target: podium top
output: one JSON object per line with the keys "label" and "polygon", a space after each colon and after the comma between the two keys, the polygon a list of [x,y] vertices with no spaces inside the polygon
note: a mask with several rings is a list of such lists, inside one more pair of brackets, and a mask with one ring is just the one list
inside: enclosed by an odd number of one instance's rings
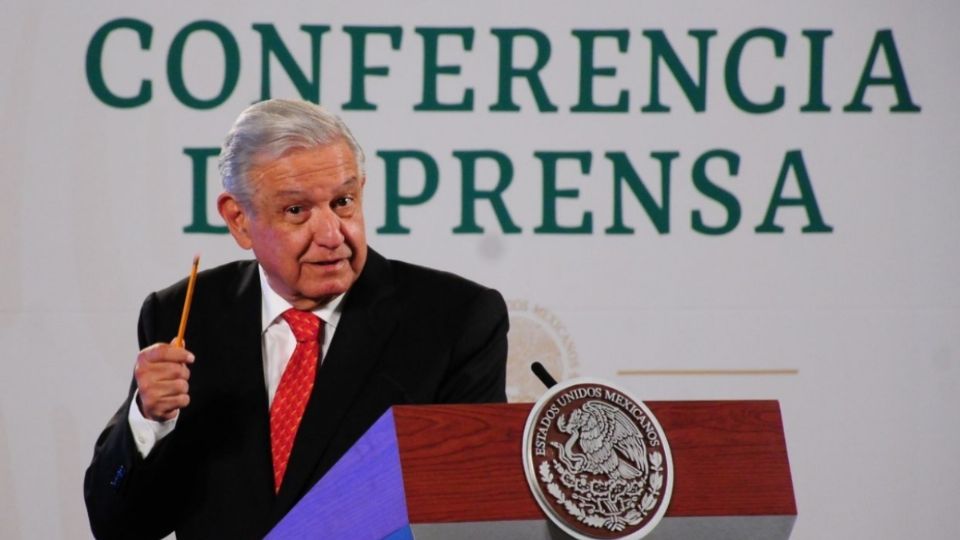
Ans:
{"label": "podium top", "polygon": [[[529,491],[522,467],[521,450],[523,427],[532,404],[499,404],[495,405],[395,406],[394,415],[410,523],[542,519],[542,513]],[[674,489],[666,517],[796,515],[796,507],[778,402],[774,401],[653,401],[645,403],[659,420],[670,442],[676,474]]]}

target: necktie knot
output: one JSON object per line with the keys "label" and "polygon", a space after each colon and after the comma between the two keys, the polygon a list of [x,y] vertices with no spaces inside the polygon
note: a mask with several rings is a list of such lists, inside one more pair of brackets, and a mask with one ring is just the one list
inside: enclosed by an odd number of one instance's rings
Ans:
{"label": "necktie knot", "polygon": [[320,319],[312,313],[291,308],[281,314],[290,327],[297,341],[301,343],[308,342],[315,342],[318,340],[320,324]]}

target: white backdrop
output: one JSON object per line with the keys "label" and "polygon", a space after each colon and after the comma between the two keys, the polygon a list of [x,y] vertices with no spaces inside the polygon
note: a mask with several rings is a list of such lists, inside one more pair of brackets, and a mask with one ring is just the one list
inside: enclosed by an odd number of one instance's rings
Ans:
{"label": "white backdrop", "polygon": [[[523,380],[526,362],[541,358],[562,376],[587,375],[613,379],[644,399],[778,399],[781,404],[799,511],[794,538],[955,538],[960,532],[953,512],[960,486],[960,249],[958,121],[955,91],[960,82],[958,4],[945,0],[828,2],[524,2],[285,2],[239,7],[233,2],[3,2],[0,38],[4,74],[0,86],[0,244],[4,253],[0,273],[0,538],[88,538],[81,480],[97,434],[123,398],[136,352],[135,319],[144,295],[186,275],[193,252],[202,252],[204,268],[245,256],[226,235],[183,232],[193,219],[193,172],[185,148],[217,147],[238,111],[262,97],[261,35],[251,25],[270,24],[310,78],[310,39],[300,25],[329,25],[320,49],[320,101],[343,116],[368,151],[366,206],[370,244],[388,256],[448,269],[499,289],[512,304],[511,391],[515,399],[531,399],[536,387]],[[221,25],[238,44],[239,80],[222,104],[201,111],[181,103],[167,79],[168,52],[179,31],[201,19]],[[454,234],[462,219],[461,167],[453,151],[495,150],[508,158],[515,172],[501,200],[521,233],[504,234],[488,201],[476,202],[476,220],[485,233]],[[536,29],[551,45],[540,79],[555,112],[540,112],[525,78],[511,85],[518,112],[489,111],[498,98],[499,29]],[[376,233],[387,220],[386,162],[377,152],[422,151],[437,163],[439,184],[430,200],[398,210],[409,235]],[[608,152],[624,152],[658,205],[664,203],[656,152],[677,152],[671,163],[668,232],[658,232],[629,188],[622,184],[623,221],[634,233],[611,235],[617,182]],[[715,30],[707,42],[705,105],[698,113],[661,59],[659,93],[669,112],[641,111],[652,99],[651,31],[661,31],[694,81],[700,81],[697,43],[690,30]],[[775,215],[783,233],[756,233],[772,201],[786,153],[799,150],[821,216],[832,232],[804,233],[809,215],[803,206],[782,206]],[[205,101],[218,95],[224,80],[224,51],[211,32],[190,35],[183,52],[182,75],[190,95]],[[458,35],[439,38],[439,64],[461,68],[437,78],[439,101],[455,103],[473,88],[472,111],[414,111],[423,93],[424,41],[417,28],[470,28],[471,47]],[[145,49],[132,29],[110,33],[97,64],[109,91],[129,98],[149,78],[153,95],[140,106],[119,109],[95,95],[86,61],[95,32],[119,17],[152,29]],[[695,210],[714,228],[729,218],[725,206],[696,187],[693,170],[700,155],[719,148],[740,156],[736,174],[717,159],[705,168],[712,183],[734,196],[742,212],[738,225],[724,235],[704,235],[690,225]],[[738,74],[746,97],[767,102],[778,85],[784,88],[783,106],[766,114],[747,113],[729,96],[725,67],[735,40],[760,27],[782,34],[785,46],[779,59],[770,40],[754,39],[745,46]],[[397,26],[401,37],[395,51],[385,35],[368,36],[365,63],[390,73],[365,77],[365,91],[376,112],[343,107],[351,98],[351,40],[344,26]],[[571,112],[581,97],[581,42],[573,30],[620,31],[595,40],[594,66],[615,69],[589,79],[597,104],[612,104],[627,90],[626,112]],[[886,34],[896,49],[881,48],[867,75],[880,79],[900,72],[911,97],[898,96],[893,85],[871,84],[862,97],[870,112],[848,112],[877,38]],[[804,30],[829,30],[822,53],[822,101],[830,111],[803,112],[811,92],[811,42]],[[570,159],[558,162],[556,186],[578,194],[551,199],[539,151],[589,153],[589,172]],[[591,211],[591,233],[540,234],[544,205],[555,205],[558,224],[575,227]],[[299,97],[290,77],[271,56],[269,92],[272,96]],[[423,188],[423,168],[406,160],[400,168],[400,193],[413,197]],[[516,38],[513,65],[527,68],[537,59],[532,38]],[[482,160],[476,171],[480,190],[496,186],[497,168]],[[800,196],[796,167],[787,176],[783,198]],[[214,166],[209,163],[209,203],[219,191]],[[919,112],[890,112],[895,104],[918,106]],[[735,370],[774,370],[764,376]],[[221,225],[208,203],[211,225]]]}

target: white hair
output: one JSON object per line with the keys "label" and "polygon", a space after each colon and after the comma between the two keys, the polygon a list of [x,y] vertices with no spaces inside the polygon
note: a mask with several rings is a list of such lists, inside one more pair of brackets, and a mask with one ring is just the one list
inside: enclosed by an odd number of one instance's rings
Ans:
{"label": "white hair", "polygon": [[221,150],[218,167],[224,189],[233,196],[246,208],[252,208],[251,202],[254,190],[248,174],[252,166],[265,160],[277,159],[290,150],[320,147],[344,141],[354,153],[358,171],[363,177],[364,173],[364,152],[348,128],[342,120],[322,107],[309,102],[280,99],[272,99],[254,104],[240,114],[226,137]]}

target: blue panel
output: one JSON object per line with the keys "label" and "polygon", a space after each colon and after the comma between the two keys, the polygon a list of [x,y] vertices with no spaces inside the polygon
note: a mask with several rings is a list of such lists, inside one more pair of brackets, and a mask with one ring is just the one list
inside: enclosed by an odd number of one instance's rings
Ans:
{"label": "blue panel", "polygon": [[409,525],[407,525],[393,532],[384,538],[383,540],[415,540]]}
{"label": "blue panel", "polygon": [[408,519],[392,409],[387,411],[283,519],[266,538],[270,540],[285,539],[340,538],[380,540],[384,538],[412,540]]}

